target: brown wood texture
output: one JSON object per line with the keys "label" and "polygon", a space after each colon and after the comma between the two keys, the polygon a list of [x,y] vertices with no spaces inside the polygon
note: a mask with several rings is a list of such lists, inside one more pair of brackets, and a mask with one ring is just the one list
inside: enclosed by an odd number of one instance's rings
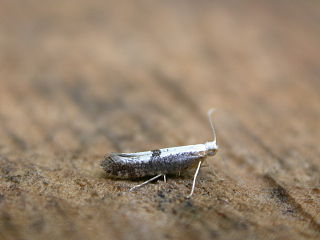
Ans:
{"label": "brown wood texture", "polygon": [[[0,10],[0,239],[248,239],[320,239],[320,66],[319,62],[320,54],[320,1],[119,1],[30,1],[1,0]],[[160,180],[132,193],[127,190],[142,180],[114,180],[106,178],[99,164],[105,154],[111,152],[130,152],[182,145],[203,143],[212,137],[206,113],[211,106],[217,109],[214,119],[220,149],[216,157],[207,159],[206,166],[202,168],[193,199],[185,199],[191,188],[192,172],[182,177],[169,176],[167,184]]]}

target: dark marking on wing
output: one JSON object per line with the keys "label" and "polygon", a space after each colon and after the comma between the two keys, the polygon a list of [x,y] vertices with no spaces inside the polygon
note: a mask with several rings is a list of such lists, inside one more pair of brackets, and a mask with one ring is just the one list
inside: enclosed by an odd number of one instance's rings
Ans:
{"label": "dark marking on wing", "polygon": [[152,150],[152,158],[157,157],[159,157],[161,154],[161,150]]}

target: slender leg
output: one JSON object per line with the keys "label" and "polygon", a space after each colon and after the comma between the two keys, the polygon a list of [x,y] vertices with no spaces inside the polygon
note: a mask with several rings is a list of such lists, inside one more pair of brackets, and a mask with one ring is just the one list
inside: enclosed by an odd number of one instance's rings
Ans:
{"label": "slender leg", "polygon": [[167,182],[165,173],[163,176],[164,176],[164,182],[166,183]]}
{"label": "slender leg", "polygon": [[162,176],[164,174],[160,174],[146,181],[141,184],[137,185],[133,187],[129,190],[130,192],[147,184],[150,182],[151,182],[156,179]]}
{"label": "slender leg", "polygon": [[188,198],[190,198],[193,194],[195,186],[196,180],[197,177],[200,169],[201,165],[202,162],[200,160],[194,176],[193,183],[192,187],[191,192],[187,197]]}

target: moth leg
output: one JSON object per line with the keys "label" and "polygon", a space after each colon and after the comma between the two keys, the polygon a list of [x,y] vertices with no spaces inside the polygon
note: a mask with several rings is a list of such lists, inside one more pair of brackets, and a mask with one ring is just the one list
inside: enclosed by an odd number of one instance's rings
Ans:
{"label": "moth leg", "polygon": [[167,182],[165,173],[163,176],[164,178],[164,182],[166,183]]}
{"label": "moth leg", "polygon": [[129,190],[130,192],[147,184],[150,182],[151,182],[156,179],[162,176],[164,174],[160,174],[146,181],[141,184],[137,185],[133,187]]}
{"label": "moth leg", "polygon": [[198,175],[201,165],[202,162],[200,160],[194,176],[193,183],[192,187],[191,192],[187,197],[188,198],[190,198],[193,194],[195,187],[196,179]]}

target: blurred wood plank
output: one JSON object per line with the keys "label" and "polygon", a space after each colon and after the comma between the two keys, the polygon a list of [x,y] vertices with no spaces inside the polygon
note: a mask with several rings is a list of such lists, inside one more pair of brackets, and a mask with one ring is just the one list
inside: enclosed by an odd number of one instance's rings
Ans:
{"label": "blurred wood plank", "polygon": [[[320,164],[318,143],[320,139],[319,48],[320,35],[318,28],[320,13],[319,3],[315,1],[246,1],[239,3],[235,1],[160,1],[119,1],[70,1],[60,2],[28,0],[20,3],[4,0],[0,11],[0,239],[259,239],[318,239],[320,235]],[[160,181],[131,194],[127,191],[138,182],[107,179],[99,165],[105,153],[139,151],[172,146],[202,143],[212,138],[206,113],[211,106],[219,109],[214,117],[220,149],[217,156],[207,160],[207,167],[202,169],[194,197],[190,200],[184,199],[191,187],[192,174],[181,177],[171,177],[167,184]]]}

